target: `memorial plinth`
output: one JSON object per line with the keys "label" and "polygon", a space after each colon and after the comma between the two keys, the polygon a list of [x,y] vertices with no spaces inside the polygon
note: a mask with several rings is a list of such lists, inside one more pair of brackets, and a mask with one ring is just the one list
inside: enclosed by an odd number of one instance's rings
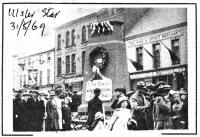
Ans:
{"label": "memorial plinth", "polygon": [[[97,87],[101,88],[101,83],[104,91],[108,93],[109,94],[109,88],[110,84],[109,80],[110,80],[112,85],[111,86],[112,89],[111,98],[108,94],[108,98],[104,98],[103,100],[106,111],[107,111],[111,110],[110,106],[113,100],[114,89],[118,87],[123,87],[123,85],[126,89],[130,89],[129,86],[129,76],[127,67],[126,46],[125,48],[124,37],[124,27],[123,22],[117,22],[114,21],[110,22],[111,27],[105,34],[105,28],[103,33],[102,29],[101,31],[103,24],[98,30],[99,26],[94,26],[97,28],[96,35],[94,32],[89,38],[89,42],[87,47],[86,48],[86,52],[84,78],[83,87],[82,104],[83,105],[79,106],[79,111],[86,111],[87,109],[87,103],[90,97],[87,97],[92,94],[86,94],[86,90],[88,93],[88,89],[93,88],[97,85]],[[96,81],[92,79],[95,75],[92,69],[93,67],[94,66],[98,66],[96,67],[100,68],[100,72],[105,79],[102,83],[101,78],[100,82]],[[107,94],[106,93],[102,96],[107,96]]]}

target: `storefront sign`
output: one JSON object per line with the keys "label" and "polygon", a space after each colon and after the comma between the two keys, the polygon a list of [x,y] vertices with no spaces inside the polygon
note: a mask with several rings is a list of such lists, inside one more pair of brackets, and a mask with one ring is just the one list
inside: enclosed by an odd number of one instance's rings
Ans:
{"label": "storefront sign", "polygon": [[180,36],[184,34],[184,28],[180,28],[172,31],[166,31],[168,32],[161,33],[154,35],[144,37],[135,39],[133,40],[127,41],[129,42],[128,47],[128,48],[138,45],[140,45],[148,43],[162,40],[172,38],[178,36]]}
{"label": "storefront sign", "polygon": [[186,68],[184,67],[180,68],[174,68],[165,70],[161,70],[149,72],[147,72],[136,74],[132,74],[130,75],[130,79],[139,79],[149,77],[153,77],[161,75],[169,75],[175,73],[183,72],[186,71]]}
{"label": "storefront sign", "polygon": [[87,101],[91,100],[94,96],[93,90],[96,88],[100,88],[101,90],[100,99],[103,101],[108,101],[112,99],[112,81],[111,79],[107,79],[107,78],[102,80],[98,80],[88,81],[86,84],[86,101]]}
{"label": "storefront sign", "polygon": [[77,77],[73,78],[65,79],[65,81],[63,82],[67,83],[71,83],[83,81],[83,77]]}

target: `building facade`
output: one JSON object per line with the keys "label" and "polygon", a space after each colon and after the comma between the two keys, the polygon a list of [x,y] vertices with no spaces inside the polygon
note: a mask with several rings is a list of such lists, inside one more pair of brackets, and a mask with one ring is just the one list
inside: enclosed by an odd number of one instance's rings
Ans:
{"label": "building facade", "polygon": [[127,56],[130,76],[130,80],[131,90],[136,90],[136,83],[141,80],[145,82],[147,86],[150,83],[156,83],[159,81],[164,81],[168,84],[171,85],[174,90],[179,90],[182,88],[187,88],[187,26],[187,9],[183,8],[169,8],[171,9],[163,8],[164,9],[154,8],[156,9],[151,9],[139,19],[137,23],[131,29],[126,35],[126,40]]}
{"label": "building facade", "polygon": [[83,79],[85,60],[85,48],[88,44],[89,27],[90,23],[91,23],[95,22],[96,18],[96,14],[94,13],[78,19],[77,19],[62,25],[56,28],[55,51],[55,83],[59,85],[63,85],[65,89],[75,90],[82,91],[83,87]]}
{"label": "building facade", "polygon": [[47,91],[53,88],[54,82],[54,49],[52,49],[47,51],[46,51],[30,55],[23,57],[18,57],[17,61],[18,63],[17,70],[15,71],[16,75],[16,78],[15,76],[17,83],[14,85],[18,85],[16,87],[16,89],[31,89],[34,87],[39,87],[39,91],[42,92],[43,90]]}

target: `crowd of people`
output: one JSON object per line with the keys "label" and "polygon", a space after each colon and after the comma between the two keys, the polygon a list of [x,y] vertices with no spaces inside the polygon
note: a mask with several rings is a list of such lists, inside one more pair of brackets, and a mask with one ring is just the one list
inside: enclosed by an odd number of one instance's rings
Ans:
{"label": "crowd of people", "polygon": [[36,90],[31,90],[30,92],[14,91],[13,90],[14,95],[13,102],[13,131],[60,131],[71,130],[71,125],[70,127],[71,119],[71,113],[73,112],[77,112],[78,107],[81,103],[81,95],[77,94],[77,91],[69,92],[71,91],[57,91],[53,90],[49,91],[49,94],[40,93]]}
{"label": "crowd of people", "polygon": [[[144,82],[140,81],[137,84],[137,90],[127,92],[124,87],[115,89],[113,100],[110,107],[112,108],[112,113],[111,117],[107,120],[104,108],[103,103],[99,97],[101,93],[101,89],[98,88],[94,89],[94,96],[88,103],[87,118],[86,125],[87,129],[91,131],[96,130],[108,130],[112,131],[123,130],[151,130],[174,129],[188,129],[188,112],[187,93],[186,89],[182,88],[181,90],[177,91],[172,90],[170,86],[165,84],[165,82],[160,82],[156,84],[152,84],[145,86]],[[77,94],[77,91],[72,92],[68,91],[56,92],[53,90],[49,91],[49,94],[42,94],[35,90],[33,90],[28,93],[27,92],[23,93],[18,91],[14,91],[13,106],[13,131],[61,131],[72,130],[71,124],[72,118],[72,112],[78,112],[78,107],[81,103],[81,96]]]}
{"label": "crowd of people", "polygon": [[[187,96],[187,92],[183,87],[180,91],[176,91],[172,90],[170,86],[165,84],[165,82],[160,82],[156,84],[152,84],[145,86],[143,81],[139,81],[137,84],[137,91],[131,91],[127,93],[125,88],[116,88],[115,91],[116,95],[111,107],[114,111],[112,116],[109,120],[105,120],[103,116],[102,102],[98,97],[100,94],[100,89],[94,89],[95,96],[88,104],[88,122],[89,130],[105,129],[112,130],[153,130],[176,129],[188,129],[188,109]],[[103,124],[97,124],[100,123],[105,123]]]}

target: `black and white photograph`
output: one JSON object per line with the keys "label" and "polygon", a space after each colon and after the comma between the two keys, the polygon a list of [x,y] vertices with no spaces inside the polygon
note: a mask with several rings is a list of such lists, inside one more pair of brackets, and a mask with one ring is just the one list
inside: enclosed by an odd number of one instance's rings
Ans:
{"label": "black and white photograph", "polygon": [[179,1],[171,3],[139,3],[135,2],[131,3],[85,2],[72,1],[58,2],[54,1],[36,2],[32,1],[22,2],[2,2],[2,48],[1,111],[1,136],[8,136],[71,135],[68,133],[81,133],[85,135],[98,132],[99,136],[105,133],[121,133],[121,136],[128,134],[132,136],[137,135],[197,135],[198,131],[197,120],[198,109],[197,96],[198,85],[197,76],[197,52],[197,13],[199,5],[197,1]]}

